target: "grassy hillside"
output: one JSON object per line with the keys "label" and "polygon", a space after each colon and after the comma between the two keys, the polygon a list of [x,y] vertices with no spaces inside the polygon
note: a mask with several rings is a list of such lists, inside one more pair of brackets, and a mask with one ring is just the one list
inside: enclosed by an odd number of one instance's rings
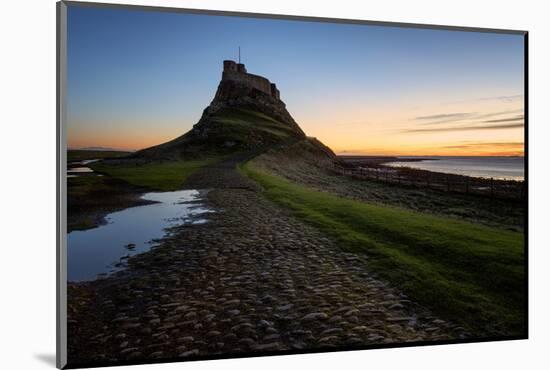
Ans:
{"label": "grassy hillside", "polygon": [[145,149],[136,153],[136,157],[144,158],[169,159],[186,158],[207,155],[223,155],[252,150],[260,150],[284,143],[291,142],[299,138],[303,138],[303,135],[290,126],[262,113],[244,108],[224,108],[195,125],[191,131],[175,139],[157,146]]}
{"label": "grassy hillside", "polygon": [[241,140],[258,130],[260,133],[284,139],[288,138],[295,134],[294,130],[289,126],[274,119],[262,113],[242,108],[234,108],[224,110],[212,118],[212,122],[218,123],[222,123],[224,127],[224,137],[232,137],[237,140]]}
{"label": "grassy hillside", "polygon": [[398,287],[416,301],[432,309],[438,314],[466,327],[478,336],[511,335],[522,335],[524,331],[524,251],[523,234],[470,223],[441,216],[428,215],[400,208],[373,204],[340,197],[299,185],[261,170],[251,162],[241,167],[241,171],[264,187],[266,196],[292,211],[297,216],[335,238],[344,249],[366,254],[372,270]]}

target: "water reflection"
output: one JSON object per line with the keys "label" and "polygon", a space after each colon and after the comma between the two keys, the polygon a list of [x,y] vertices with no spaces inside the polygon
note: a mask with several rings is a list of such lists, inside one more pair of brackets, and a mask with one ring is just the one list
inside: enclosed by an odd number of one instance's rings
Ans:
{"label": "water reflection", "polygon": [[78,177],[79,174],[85,174],[94,173],[94,172],[91,168],[86,166],[87,165],[98,161],[101,159],[88,159],[90,160],[73,161],[68,163],[67,174],[68,174],[67,178],[74,177]]}
{"label": "water reflection", "polygon": [[193,224],[201,224],[207,222],[203,215],[212,211],[201,204],[201,193],[196,190],[183,190],[174,192],[148,193],[142,196],[143,199],[159,202],[153,204],[135,207],[112,213],[106,216],[108,223],[93,229],[81,231],[73,231],[67,236],[68,254],[68,279],[72,281],[93,280],[100,274],[113,272],[123,267],[125,259],[129,256],[149,250],[153,244],[152,240],[161,238],[166,234],[165,228],[186,223]]}
{"label": "water reflection", "polygon": [[92,173],[93,171],[91,168],[87,167],[70,167],[72,168],[68,168],[67,172],[68,174],[83,173]]}

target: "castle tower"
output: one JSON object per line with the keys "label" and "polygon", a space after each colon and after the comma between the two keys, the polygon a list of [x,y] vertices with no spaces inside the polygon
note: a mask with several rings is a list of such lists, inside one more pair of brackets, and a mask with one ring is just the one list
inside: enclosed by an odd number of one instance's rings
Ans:
{"label": "castle tower", "polygon": [[271,92],[271,96],[275,98],[280,99],[280,93],[278,89],[277,88],[275,83],[271,83],[270,86]]}
{"label": "castle tower", "polygon": [[224,66],[223,72],[237,72],[237,65],[234,61],[230,60],[224,60],[223,63],[223,68]]}
{"label": "castle tower", "polygon": [[223,60],[223,66],[222,81],[232,81],[260,91],[280,101],[280,93],[275,84],[270,82],[267,78],[260,76],[248,73],[244,64],[242,63],[237,63],[232,60]]}
{"label": "castle tower", "polygon": [[240,73],[247,73],[247,71],[244,64],[243,63],[239,63],[235,66],[237,66],[237,71]]}

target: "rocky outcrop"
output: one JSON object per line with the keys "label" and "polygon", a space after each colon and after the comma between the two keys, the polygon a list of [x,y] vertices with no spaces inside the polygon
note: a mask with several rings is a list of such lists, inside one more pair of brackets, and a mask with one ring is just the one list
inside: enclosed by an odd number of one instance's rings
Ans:
{"label": "rocky outcrop", "polygon": [[219,85],[215,96],[212,102],[204,111],[200,120],[195,127],[209,122],[210,118],[225,108],[243,108],[262,113],[282,123],[286,124],[290,128],[294,130],[296,135],[302,137],[306,136],[287,110],[283,101],[260,90],[251,85],[239,81],[222,79]]}
{"label": "rocky outcrop", "polygon": [[235,63],[231,61],[225,61],[222,77],[213,100],[203,113],[200,119],[189,132],[169,142],[139,151],[133,157],[138,158],[153,158],[165,159],[198,155],[205,152],[258,151],[282,144],[295,142],[306,138],[305,134],[287,110],[285,104],[280,98],[279,90],[267,78],[247,73],[244,65]]}

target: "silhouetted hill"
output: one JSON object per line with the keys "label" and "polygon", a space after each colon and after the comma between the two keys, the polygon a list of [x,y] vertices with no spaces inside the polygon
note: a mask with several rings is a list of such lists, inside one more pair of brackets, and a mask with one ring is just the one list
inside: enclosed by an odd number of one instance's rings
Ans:
{"label": "silhouetted hill", "polygon": [[[281,148],[306,139],[306,135],[288,112],[284,103],[280,98],[279,91],[274,84],[264,77],[247,73],[244,65],[235,63],[231,61],[225,61],[223,74],[214,98],[208,107],[204,110],[201,118],[189,132],[168,142],[136,152],[134,157],[156,159],[183,158],[200,156],[204,154],[222,154],[236,152],[263,152],[269,149]],[[329,148],[320,143],[316,146],[320,153],[335,155]]]}

